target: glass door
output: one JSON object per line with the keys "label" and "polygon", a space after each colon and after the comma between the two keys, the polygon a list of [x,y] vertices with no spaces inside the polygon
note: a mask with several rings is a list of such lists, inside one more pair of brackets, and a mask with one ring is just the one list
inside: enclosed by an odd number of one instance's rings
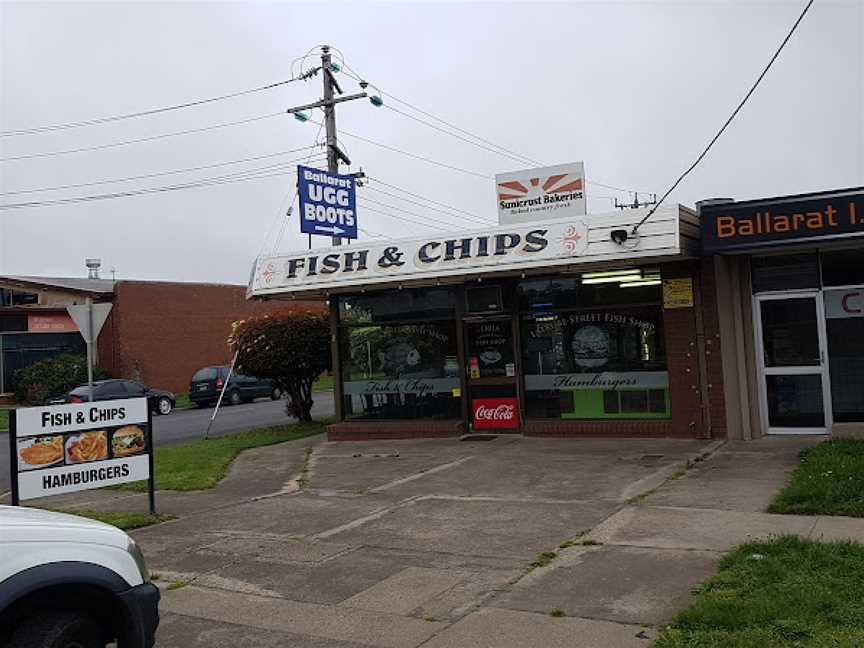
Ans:
{"label": "glass door", "polygon": [[757,330],[762,416],[766,432],[770,434],[825,434],[831,427],[831,405],[826,354],[824,313],[821,293],[804,293],[793,293],[756,296],[755,322]]}
{"label": "glass door", "polygon": [[520,426],[520,417],[517,387],[517,371],[513,323],[511,318],[485,317],[481,319],[465,321],[465,344],[467,359],[466,367],[470,423],[472,431],[517,432]]}

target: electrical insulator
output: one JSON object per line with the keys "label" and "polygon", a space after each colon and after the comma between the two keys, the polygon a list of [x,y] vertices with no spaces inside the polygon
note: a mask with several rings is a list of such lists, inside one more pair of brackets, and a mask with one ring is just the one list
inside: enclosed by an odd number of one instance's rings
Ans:
{"label": "electrical insulator", "polygon": [[376,95],[372,95],[374,96],[369,97],[370,101],[373,106],[380,107],[384,104],[383,100],[380,96]]}

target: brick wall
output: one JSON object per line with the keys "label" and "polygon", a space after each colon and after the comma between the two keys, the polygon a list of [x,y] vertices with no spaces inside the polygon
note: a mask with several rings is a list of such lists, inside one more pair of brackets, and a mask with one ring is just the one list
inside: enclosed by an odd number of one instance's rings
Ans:
{"label": "brick wall", "polygon": [[440,438],[460,436],[464,431],[462,421],[407,420],[405,421],[382,421],[346,422],[338,423],[328,426],[328,441],[386,440],[416,438]]}
{"label": "brick wall", "polygon": [[191,376],[197,369],[209,365],[230,363],[230,356],[227,341],[233,322],[254,315],[297,310],[325,311],[324,303],[271,301],[267,302],[247,302],[245,286],[125,281],[119,281],[115,287],[114,307],[99,338],[99,364],[113,376],[140,380],[148,386],[171,390],[177,393],[187,392]]}
{"label": "brick wall", "polygon": [[[720,343],[715,281],[713,263],[709,258],[704,260],[668,264],[662,267],[663,279],[690,277],[693,281],[696,305],[692,308],[664,309],[664,318],[672,410],[672,436],[711,437],[726,437],[726,432]],[[705,347],[705,370],[707,374],[708,402],[709,412],[703,412],[700,381],[700,360],[698,350],[696,309],[701,305]]]}
{"label": "brick wall", "polygon": [[708,379],[708,392],[711,415],[711,437],[716,438],[726,438],[728,434],[725,405],[721,342],[715,267],[713,258],[702,258],[701,263],[701,280],[700,287],[702,298],[702,309],[705,333],[706,350],[705,357]]}

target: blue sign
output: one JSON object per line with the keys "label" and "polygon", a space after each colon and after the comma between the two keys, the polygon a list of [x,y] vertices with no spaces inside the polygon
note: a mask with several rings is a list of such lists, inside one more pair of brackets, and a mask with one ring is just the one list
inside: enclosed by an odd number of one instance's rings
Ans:
{"label": "blue sign", "polygon": [[298,165],[298,188],[301,229],[301,233],[331,236],[352,239],[357,239],[356,200],[355,177],[331,173],[318,169]]}

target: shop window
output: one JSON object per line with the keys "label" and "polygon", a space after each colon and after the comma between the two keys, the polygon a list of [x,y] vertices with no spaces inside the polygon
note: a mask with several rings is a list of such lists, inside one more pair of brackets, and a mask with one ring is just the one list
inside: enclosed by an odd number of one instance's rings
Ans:
{"label": "shop window", "polygon": [[754,257],[751,262],[752,287],[754,293],[799,289],[814,289],[820,287],[818,256],[814,253],[795,254],[760,257]]}
{"label": "shop window", "polygon": [[358,295],[339,298],[340,321],[344,324],[370,324],[391,322],[451,318],[455,318],[455,301],[454,292],[448,288],[432,288],[428,289],[410,289],[365,295]]}
{"label": "shop window", "polygon": [[822,269],[822,282],[824,286],[854,286],[859,285],[864,286],[864,248],[846,250],[828,251],[822,252],[820,256]]}
{"label": "shop window", "polygon": [[39,304],[39,297],[38,293],[34,293],[0,288],[0,306],[12,306],[35,305]]}
{"label": "shop window", "polygon": [[[602,283],[604,297],[625,304],[638,291],[638,299],[656,303],[652,305],[599,307],[523,313],[521,317],[522,364],[524,368],[527,416],[533,418],[587,419],[669,418],[668,376],[664,341],[660,286],[621,287]],[[593,286],[586,293],[597,295]]]}
{"label": "shop window", "polygon": [[824,294],[832,405],[834,420],[838,422],[864,422],[864,288],[852,289],[825,290]]}
{"label": "shop window", "polygon": [[[589,284],[583,282],[580,276],[534,279],[520,282],[518,292],[520,310],[525,311],[539,312],[564,308],[581,308],[597,306],[657,303],[661,296],[658,285],[628,285],[623,289],[621,283],[627,284],[628,275],[623,275],[618,279]],[[657,274],[657,270],[646,270],[632,269],[632,279],[640,280]]]}
{"label": "shop window", "polygon": [[341,349],[344,404],[345,419],[454,419],[460,417],[460,382],[454,320],[439,322],[423,322],[395,325],[347,326],[341,328]]}

